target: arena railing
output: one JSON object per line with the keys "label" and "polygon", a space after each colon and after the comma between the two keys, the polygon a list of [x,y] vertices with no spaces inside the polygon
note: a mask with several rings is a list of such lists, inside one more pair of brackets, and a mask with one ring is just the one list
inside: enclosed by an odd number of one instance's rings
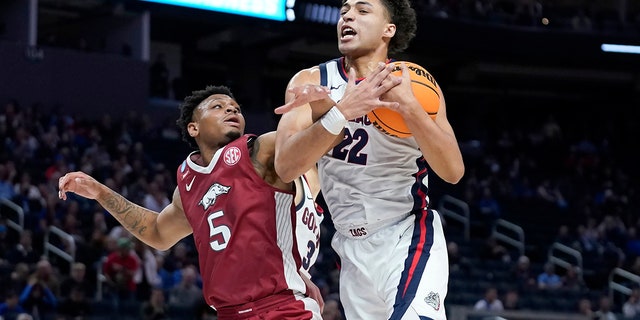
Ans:
{"label": "arena railing", "polygon": [[441,199],[439,203],[438,212],[442,215],[450,218],[463,224],[464,230],[464,237],[466,241],[470,241],[470,211],[469,207],[467,203],[452,196],[448,195],[444,195]]}
{"label": "arena railing", "polygon": [[11,215],[6,215],[4,209],[0,209],[0,215],[8,219],[6,222],[8,227],[12,228],[20,234],[24,229],[24,212],[22,208],[11,201],[7,199],[0,199],[0,208],[7,207],[9,211],[14,213]]}
{"label": "arena railing", "polygon": [[[49,258],[49,253],[52,253],[60,257],[65,260],[70,264],[75,263],[75,258],[76,246],[75,239],[68,233],[59,228],[54,226],[50,226],[45,234],[44,241],[44,256]],[[59,248],[52,240],[52,236],[57,236],[61,241],[63,248]]]}
{"label": "arena railing", "polygon": [[[627,296],[631,295],[633,285],[640,286],[640,276],[625,270],[621,268],[616,268],[611,271],[609,278],[608,284],[609,290],[609,297],[612,302],[614,298],[614,291],[621,293]],[[627,280],[620,283],[616,280],[620,278]]]}
{"label": "arena railing", "polygon": [[[525,253],[525,234],[523,228],[515,224],[510,222],[503,219],[497,219],[492,229],[492,234],[495,239],[503,242],[514,247],[518,250],[520,256],[523,256]],[[504,232],[504,230],[510,230],[511,235]]]}
{"label": "arena railing", "polygon": [[[548,261],[553,264],[561,267],[568,270],[571,266],[575,266],[578,268],[577,272],[580,280],[583,280],[583,261],[582,254],[577,250],[557,242],[554,242],[550,247],[548,253]],[[566,258],[569,256],[574,258],[574,263],[572,263]],[[564,255],[563,257],[558,253],[563,253]]]}

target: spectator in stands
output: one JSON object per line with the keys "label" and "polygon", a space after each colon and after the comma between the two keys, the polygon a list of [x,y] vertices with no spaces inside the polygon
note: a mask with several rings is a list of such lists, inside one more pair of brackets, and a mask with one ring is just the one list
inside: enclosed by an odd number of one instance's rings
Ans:
{"label": "spectator in stands", "polygon": [[581,271],[579,267],[572,265],[570,265],[567,269],[565,274],[561,277],[562,279],[562,288],[573,291],[581,291],[584,287],[584,283],[581,276]]}
{"label": "spectator in stands", "polygon": [[501,208],[499,203],[495,197],[493,191],[488,185],[481,189],[483,190],[477,203],[478,210],[482,221],[481,223],[486,230],[485,231],[487,235],[491,234],[492,229],[497,219],[501,218]]}
{"label": "spectator in stands", "polygon": [[39,318],[44,319],[53,319],[58,305],[58,300],[54,293],[50,290],[45,282],[40,280],[36,277],[31,277],[28,283],[24,288],[19,298],[20,305],[32,315],[38,315]]}
{"label": "spectator in stands", "polygon": [[590,217],[587,220],[586,226],[582,224],[578,226],[578,248],[583,254],[591,256],[597,254],[600,249],[599,239],[600,237],[599,233],[597,229],[597,219]]}
{"label": "spectator in stands", "polygon": [[106,278],[106,282],[110,293],[112,297],[121,301],[129,301],[135,299],[136,284],[133,279],[135,273],[139,266],[139,262],[135,256],[131,251],[131,240],[125,237],[117,239],[117,249],[109,254],[103,266],[103,271]]}
{"label": "spectator in stands", "polygon": [[520,296],[517,290],[515,289],[509,289],[506,293],[504,297],[504,301],[503,305],[505,310],[519,310],[521,309]]}
{"label": "spectator in stands", "polygon": [[625,319],[634,319],[632,320],[640,319],[640,288],[634,287],[631,293],[628,298],[624,303],[622,307],[622,313]]}
{"label": "spectator in stands", "polygon": [[70,274],[64,278],[61,282],[60,287],[60,298],[65,299],[69,298],[73,288],[82,290],[85,297],[91,297],[94,291],[93,285],[91,280],[86,278],[86,265],[81,262],[76,262],[71,265]]}
{"label": "spectator in stands", "polygon": [[548,178],[544,178],[538,186],[536,190],[536,193],[539,198],[547,203],[554,205],[561,209],[568,208],[569,204],[557,184],[553,182]]}
{"label": "spectator in stands", "polygon": [[139,265],[134,275],[134,281],[136,284],[136,298],[140,301],[145,301],[149,297],[152,288],[162,286],[162,281],[157,271],[158,270],[157,261],[154,252],[150,247],[138,239],[133,237],[133,240],[134,253],[139,261]]}
{"label": "spectator in stands", "polygon": [[147,192],[144,197],[142,205],[147,208],[154,211],[159,212],[171,203],[167,195],[164,191],[156,181],[151,181],[147,186]]}
{"label": "spectator in stands", "polygon": [[197,284],[198,276],[198,272],[195,266],[191,265],[188,265],[181,270],[182,277],[180,282],[169,291],[169,305],[192,308],[202,301],[202,289]]}
{"label": "spectator in stands", "polygon": [[480,256],[484,259],[492,261],[501,261],[507,263],[511,261],[511,257],[507,249],[503,245],[499,244],[496,238],[490,235],[485,241],[484,245],[481,252],[480,251]]}
{"label": "spectator in stands", "polygon": [[640,238],[637,231],[637,227],[632,226],[627,229],[627,239],[624,248],[627,255],[627,261],[633,261],[635,258],[640,256]]}
{"label": "spectator in stands", "polygon": [[91,307],[90,302],[85,294],[85,289],[79,286],[76,286],[71,289],[68,297],[62,300],[58,309],[58,316],[55,320],[85,320],[90,319],[89,317],[91,313]]}
{"label": "spectator in stands", "polygon": [[0,271],[2,268],[10,266],[8,261],[6,260],[8,252],[11,248],[9,243],[10,241],[8,233],[9,232],[7,224],[5,219],[0,215]]}
{"label": "spectator in stands", "polygon": [[578,312],[579,314],[584,316],[588,319],[593,319],[594,314],[591,301],[587,298],[583,298],[578,301]]}
{"label": "spectator in stands", "polygon": [[154,288],[151,290],[151,294],[148,300],[142,304],[141,309],[142,320],[152,320],[169,319],[168,314],[168,307],[165,303],[165,299],[163,291],[159,288]]}
{"label": "spectator in stands", "polygon": [[14,265],[21,262],[27,263],[29,267],[35,267],[35,265],[40,259],[40,255],[33,246],[32,232],[29,230],[24,230],[20,235],[19,243],[14,246],[7,254],[7,259],[10,263]]}
{"label": "spectator in stands", "polygon": [[468,258],[460,254],[459,247],[457,243],[453,241],[450,241],[447,246],[448,251],[449,263],[449,267],[451,272],[460,272],[467,273],[471,267],[470,262]]}
{"label": "spectator in stands", "polygon": [[594,318],[600,320],[617,320],[617,317],[612,311],[611,301],[607,295],[602,295],[599,299],[599,308],[594,314]]}
{"label": "spectator in stands", "polygon": [[39,217],[46,207],[47,203],[38,186],[32,182],[31,175],[29,172],[25,171],[20,174],[19,181],[14,186],[16,194],[13,200],[17,205],[21,207],[25,215],[25,227],[30,230],[39,230],[38,221]]}
{"label": "spectator in stands", "polygon": [[42,284],[57,296],[59,294],[60,284],[58,280],[59,278],[50,261],[43,258],[37,264],[34,272],[31,276],[31,278],[35,278],[37,283],[41,283]]}
{"label": "spectator in stands", "polygon": [[9,291],[6,295],[4,302],[0,304],[0,318],[3,318],[5,320],[12,320],[16,319],[18,315],[25,312],[24,308],[19,304],[19,298],[18,294],[14,291]]}
{"label": "spectator in stands", "polygon": [[10,275],[9,283],[3,284],[4,289],[13,290],[17,292],[21,292],[23,288],[27,285],[30,274],[29,275],[30,270],[28,264],[20,262],[14,265],[13,270]]}
{"label": "spectator in stands", "polygon": [[0,163],[0,199],[4,199],[11,200],[15,197],[15,193],[13,185],[13,180],[16,174],[15,168],[13,166],[11,161],[5,161],[4,163]]}
{"label": "spectator in stands", "polygon": [[566,225],[561,225],[558,230],[558,232],[555,239],[555,242],[559,243],[566,246],[570,247],[574,244],[575,240],[572,236],[570,232],[569,227]]}
{"label": "spectator in stands", "polygon": [[504,307],[502,301],[498,297],[498,292],[496,287],[491,286],[485,290],[484,297],[476,302],[474,306],[474,310],[494,311],[496,312],[503,311]]}
{"label": "spectator in stands", "polygon": [[554,264],[550,262],[546,262],[544,266],[544,271],[538,275],[537,280],[537,284],[539,289],[544,290],[555,290],[562,287],[562,279],[556,273]]}
{"label": "spectator in stands", "polygon": [[173,287],[179,283],[180,276],[178,274],[181,270],[175,270],[171,272],[166,269],[164,261],[165,261],[165,256],[161,255],[156,255],[157,273],[161,280],[161,286],[165,292],[169,292]]}
{"label": "spectator in stands", "polygon": [[167,271],[172,272],[177,271],[179,275],[180,270],[188,265],[198,265],[197,261],[191,258],[190,255],[191,248],[187,244],[185,241],[180,241],[174,246],[170,249],[169,254],[165,256],[164,267]]}

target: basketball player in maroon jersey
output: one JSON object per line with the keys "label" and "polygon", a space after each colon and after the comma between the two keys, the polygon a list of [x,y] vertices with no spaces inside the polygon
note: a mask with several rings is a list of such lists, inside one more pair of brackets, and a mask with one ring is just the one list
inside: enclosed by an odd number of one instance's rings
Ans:
{"label": "basketball player in maroon jersey", "polygon": [[240,107],[228,88],[210,86],[187,97],[181,107],[181,115],[177,122],[185,140],[198,149],[190,154],[177,170],[177,186],[171,203],[159,213],[136,205],[83,172],[70,172],[59,179],[59,198],[66,199],[66,192],[73,192],[81,196],[96,200],[106,209],[128,230],[145,243],[159,250],[166,250],[188,235],[193,234],[199,257],[200,270],[203,280],[203,292],[206,302],[217,310],[219,319],[320,319],[322,300],[319,290],[300,272],[301,260],[294,233],[296,215],[293,183],[284,183],[274,170],[275,131],[259,136],[244,134],[245,122]]}

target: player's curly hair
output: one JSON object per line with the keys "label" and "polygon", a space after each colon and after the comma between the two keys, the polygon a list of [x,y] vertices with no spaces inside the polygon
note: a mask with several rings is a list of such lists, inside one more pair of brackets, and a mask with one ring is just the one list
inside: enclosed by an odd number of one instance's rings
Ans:
{"label": "player's curly hair", "polygon": [[396,34],[391,38],[388,51],[392,54],[404,51],[409,46],[409,42],[414,38],[417,28],[417,19],[415,10],[412,8],[409,0],[381,0],[382,4],[386,7],[390,17],[390,21],[396,25]]}
{"label": "player's curly hair", "polygon": [[198,148],[197,144],[194,138],[190,136],[187,128],[189,123],[193,121],[193,113],[200,103],[210,96],[216,94],[221,94],[226,95],[235,100],[235,98],[229,88],[225,86],[208,86],[203,90],[192,91],[192,95],[186,97],[180,107],[180,116],[176,121],[177,126],[180,128],[182,139],[189,144],[192,148]]}

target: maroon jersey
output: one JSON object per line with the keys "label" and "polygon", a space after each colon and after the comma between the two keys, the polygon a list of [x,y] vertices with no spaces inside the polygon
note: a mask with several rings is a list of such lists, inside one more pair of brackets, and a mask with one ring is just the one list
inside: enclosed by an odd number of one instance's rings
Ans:
{"label": "maroon jersey", "polygon": [[296,216],[293,192],[275,188],[264,181],[257,173],[251,161],[249,146],[257,136],[245,135],[217,151],[208,167],[199,166],[195,161],[200,157],[199,151],[191,153],[177,170],[178,187],[184,211],[193,229],[193,234],[199,257],[200,270],[203,281],[203,293],[207,303],[216,309],[237,306],[277,294],[294,294],[291,292],[305,292],[305,285],[298,273],[300,260],[295,240],[295,220]]}

